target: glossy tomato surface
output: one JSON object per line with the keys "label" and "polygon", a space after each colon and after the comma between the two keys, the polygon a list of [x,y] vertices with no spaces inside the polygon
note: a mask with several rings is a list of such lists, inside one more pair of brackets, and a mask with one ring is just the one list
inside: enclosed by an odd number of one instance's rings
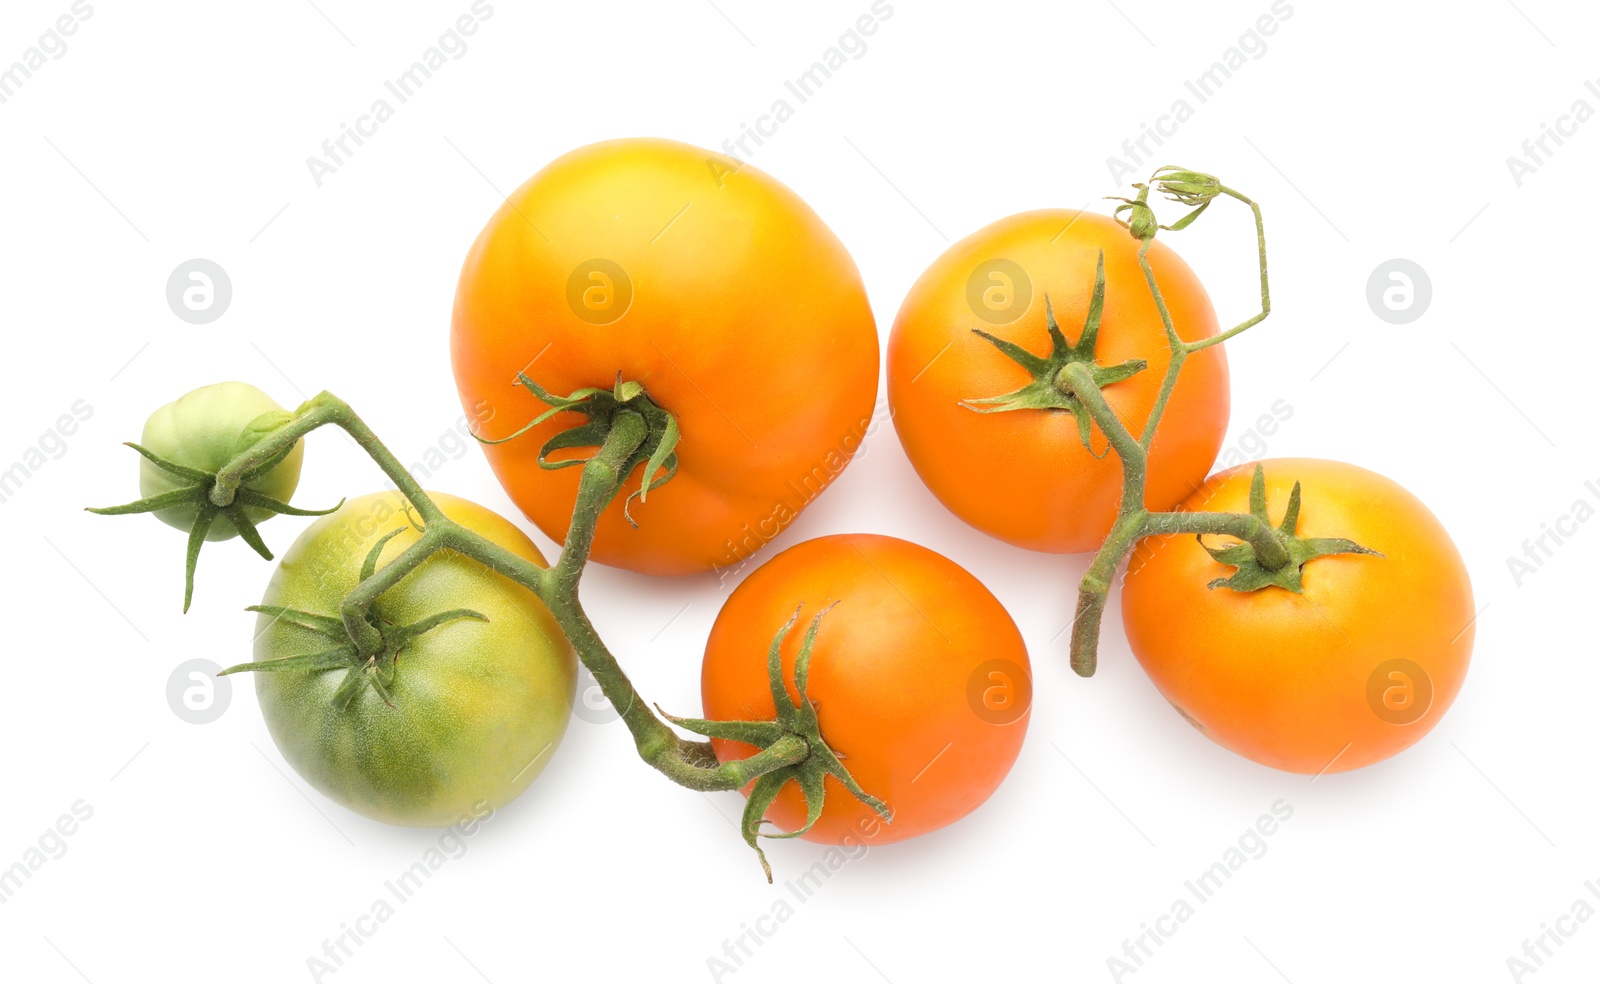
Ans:
{"label": "glossy tomato surface", "polygon": [[[1216,561],[1190,536],[1148,539],[1134,552],[1122,590],[1121,608],[1130,647],[1162,694],[1205,735],[1243,756],[1278,769],[1313,774],[1351,770],[1394,755],[1424,737],[1448,709],[1462,686],[1473,646],[1475,609],[1467,570],[1450,536],[1423,503],[1392,480],[1350,464],[1316,459],[1277,459],[1264,462],[1269,517],[1279,523],[1295,482],[1302,484],[1299,536],[1347,538],[1383,556],[1348,554],[1314,558],[1303,566],[1303,594],[1273,586],[1246,593],[1206,584],[1235,570]],[[1193,511],[1246,512],[1253,464],[1218,473],[1182,508]]]}
{"label": "glossy tomato surface", "polygon": [[[626,139],[585,146],[554,161],[514,192],[490,220],[469,253],[460,277],[453,318],[452,359],[462,402],[485,438],[508,436],[547,408],[514,381],[522,371],[552,394],[634,380],[681,422],[678,476],[630,508],[640,527],[627,525],[620,496],[599,522],[593,558],[646,573],[677,574],[740,565],[793,519],[847,465],[867,429],[876,397],[878,345],[873,316],[856,266],[840,241],[797,195],[765,173],[722,155],[663,139]],[[543,442],[583,419],[566,412],[509,443],[484,448],[510,498],[548,535],[561,541],[568,525],[580,469],[543,470],[535,460]],[[638,488],[639,468],[627,488]]]}
{"label": "glossy tomato surface", "polygon": [[[814,644],[807,695],[816,704],[822,735],[865,791],[886,801],[895,819],[887,825],[832,777],[826,778],[825,810],[806,838],[826,843],[899,841],[943,827],[972,812],[992,794],[1016,760],[1026,730],[1032,693],[1028,655],[1021,635],[1002,605],[976,578],[952,561],[924,547],[885,535],[852,534],[820,537],[786,549],[754,572],[733,592],[714,624],[703,663],[702,691],[706,717],[721,720],[772,720],[775,714],[765,659],[773,636],[801,605],[800,618],[783,646],[785,676],[793,699],[793,667],[807,623],[825,606],[838,602],[824,617]],[[806,805],[796,783],[785,786],[765,816],[780,828],[793,831],[803,825]],[[749,756],[752,746],[720,739],[713,743],[722,761]]]}
{"label": "glossy tomato surface", "polygon": [[[457,619],[417,636],[396,657],[391,706],[365,686],[344,711],[333,707],[333,697],[347,670],[258,672],[253,679],[268,728],[285,759],[314,787],[349,809],[378,820],[407,826],[447,826],[508,804],[528,786],[550,760],[567,727],[576,677],[576,657],[548,610],[529,590],[459,554],[436,553],[379,598],[374,609],[382,620],[401,626],[453,609],[472,609],[488,620]],[[379,569],[419,537],[398,491],[360,496],[308,527],[285,554],[268,587],[262,604],[338,616],[342,598],[357,585],[366,554],[387,532],[405,530],[385,545]],[[436,493],[432,496],[450,518],[525,559],[543,565],[543,558],[524,534],[504,518],[469,501]],[[256,627],[255,660],[262,661],[328,650],[334,643],[310,630],[263,613]]]}
{"label": "glossy tomato surface", "polygon": [[[1105,299],[1096,355],[1104,366],[1144,358],[1149,368],[1103,389],[1105,398],[1136,437],[1142,430],[1170,360],[1164,327],[1137,260],[1138,241],[1105,216],[1066,210],[1041,210],[1014,215],[989,225],[955,244],[926,269],[904,300],[891,333],[887,359],[889,397],[897,432],[919,476],[943,504],[968,524],[1014,545],[1052,553],[1096,550],[1112,525],[1121,489],[1120,465],[1097,427],[1092,435],[1093,453],[1083,447],[1071,413],[1037,410],[978,414],[961,401],[999,396],[1027,384],[1030,374],[972,330],[981,329],[1042,356],[1051,352],[1045,312],[1047,295],[1066,339],[1077,342],[1087,316],[1099,253],[1105,256]],[[1166,509],[1193,491],[1211,469],[1225,433],[1229,409],[1227,365],[1220,344],[1188,357],[1151,451],[1146,500],[1151,509]],[[1216,315],[1199,280],[1178,255],[1157,240],[1148,253],[1179,336],[1191,342],[1217,333]]]}

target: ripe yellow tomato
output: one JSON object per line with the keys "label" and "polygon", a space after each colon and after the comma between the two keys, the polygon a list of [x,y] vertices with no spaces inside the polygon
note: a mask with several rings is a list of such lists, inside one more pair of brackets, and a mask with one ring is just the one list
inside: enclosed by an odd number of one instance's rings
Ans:
{"label": "ripe yellow tomato", "polygon": [[[1245,593],[1207,583],[1234,573],[1189,536],[1148,539],[1133,553],[1120,604],[1130,647],[1161,693],[1206,736],[1243,756],[1278,769],[1311,774],[1351,770],[1392,756],[1427,735],[1450,706],[1464,681],[1472,649],[1475,612],[1467,570],[1448,533],[1422,502],[1384,476],[1345,463],[1312,459],[1280,459],[1263,462],[1269,515],[1277,524],[1296,481],[1302,484],[1299,536],[1349,539],[1383,556],[1344,554],[1313,558],[1303,566],[1302,594],[1272,586]],[[1190,511],[1246,512],[1253,465],[1220,472],[1180,508]]]}
{"label": "ripe yellow tomato", "polygon": [[[639,528],[626,523],[622,500],[639,485],[640,468],[600,520],[592,557],[603,563],[663,575],[740,565],[798,515],[847,465],[867,429],[876,397],[879,342],[859,273],[845,248],[815,213],[788,188],[750,165],[681,142],[629,138],[582,147],[554,161],[512,194],[480,233],[461,272],[453,317],[452,356],[460,397],[486,438],[507,437],[547,407],[515,382],[520,371],[553,394],[635,380],[681,423],[677,477],[630,506]],[[565,538],[580,469],[544,470],[536,459],[545,440],[583,419],[565,412],[509,443],[484,447],[498,478],[521,510],[553,539]]]}
{"label": "ripe yellow tomato", "polygon": [[[864,791],[885,801],[895,819],[888,825],[833,777],[826,777],[823,813],[805,838],[825,843],[889,843],[938,829],[963,817],[984,802],[1010,770],[1021,748],[1031,705],[1031,674],[1025,643],[1005,608],[973,575],[935,551],[891,536],[855,534],[820,537],[786,549],[754,572],[731,595],[715,621],[703,661],[702,691],[706,718],[718,720],[774,720],[775,709],[765,660],[774,634],[801,606],[800,621],[784,640],[782,652],[791,699],[797,699],[792,678],[806,623],[827,606],[813,649],[806,696],[815,703],[822,735]],[[803,827],[806,801],[792,781],[768,808],[766,818],[788,832]],[[718,739],[712,742],[720,760],[742,759],[755,751],[750,745]]]}
{"label": "ripe yellow tomato", "polygon": [[[1087,317],[1099,254],[1105,254],[1105,298],[1096,356],[1103,366],[1143,358],[1149,368],[1102,390],[1106,399],[1135,437],[1142,431],[1170,360],[1165,330],[1137,260],[1138,242],[1111,218],[1076,211],[1040,210],[1004,218],[956,243],[927,269],[904,300],[891,333],[887,359],[889,397],[896,429],[918,475],[945,506],[970,525],[1015,545],[1052,553],[1096,550],[1113,524],[1123,479],[1117,459],[1096,427],[1093,454],[1084,448],[1072,413],[1031,410],[979,414],[961,402],[1006,394],[1029,382],[1029,373],[972,331],[979,328],[1041,356],[1051,350],[1046,325],[1046,295],[1068,341],[1077,342]],[[1168,509],[1201,483],[1217,458],[1229,414],[1227,363],[1219,344],[1188,358],[1154,440],[1148,469],[1147,506]],[[1157,241],[1148,255],[1179,335],[1189,342],[1217,333],[1216,316],[1201,283],[1178,255]]]}

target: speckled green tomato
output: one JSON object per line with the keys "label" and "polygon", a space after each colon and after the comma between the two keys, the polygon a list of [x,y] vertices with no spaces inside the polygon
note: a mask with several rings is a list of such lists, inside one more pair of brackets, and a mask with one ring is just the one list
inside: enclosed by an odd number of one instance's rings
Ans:
{"label": "speckled green tomato", "polygon": [[[197,389],[156,410],[145,423],[140,445],[170,462],[213,473],[289,419],[291,414],[260,389],[242,382],[221,382]],[[303,442],[297,442],[291,452],[271,470],[244,486],[282,502],[288,502],[298,485],[303,457]],[[192,484],[163,470],[146,459],[141,459],[140,482],[141,497],[150,497]],[[187,531],[195,524],[197,507],[191,504],[159,510],[153,514],[168,525]],[[206,533],[209,541],[227,540],[239,534],[233,523],[214,522]],[[243,511],[251,521],[258,524],[276,515],[267,509],[245,506]]]}
{"label": "speckled green tomato", "polygon": [[[546,607],[529,590],[459,554],[441,551],[378,598],[375,613],[390,624],[407,625],[452,609],[472,609],[488,619],[449,621],[411,640],[395,659],[390,705],[365,685],[343,711],[334,708],[333,697],[348,669],[255,673],[256,692],[270,732],[288,763],[315,788],[353,811],[384,822],[409,826],[447,826],[507,804],[529,786],[550,760],[568,724],[577,666],[572,649]],[[420,536],[398,491],[360,496],[312,524],[288,550],[270,582],[262,604],[337,616],[343,596],[358,584],[364,557],[385,534],[402,529],[381,552],[379,570]],[[533,543],[509,521],[473,502],[433,492],[432,497],[452,520],[537,565],[546,563]],[[327,638],[288,621],[261,615],[253,653],[257,662],[327,650]]]}

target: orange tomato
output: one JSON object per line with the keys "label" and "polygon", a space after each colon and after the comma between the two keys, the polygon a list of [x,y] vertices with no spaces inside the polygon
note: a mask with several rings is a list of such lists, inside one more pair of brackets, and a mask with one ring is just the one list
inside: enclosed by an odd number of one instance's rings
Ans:
{"label": "orange tomato", "polygon": [[[1303,594],[1273,586],[1246,593],[1206,584],[1234,570],[1214,560],[1191,536],[1146,539],[1131,558],[1120,602],[1130,647],[1161,693],[1204,734],[1233,751],[1273,768],[1308,774],[1351,770],[1392,756],[1425,736],[1450,706],[1462,685],[1472,650],[1475,611],[1467,569],[1447,533],[1425,504],[1384,476],[1345,463],[1312,459],[1277,459],[1264,462],[1269,517],[1278,523],[1296,480],[1303,486],[1298,535],[1349,539],[1382,555],[1330,555],[1309,560],[1303,567]],[[1190,511],[1246,512],[1253,465],[1220,472],[1181,507]]]}
{"label": "orange tomato", "polygon": [[[720,154],[665,140],[629,138],[582,147],[552,162],[510,196],[478,237],[462,268],[453,316],[452,359],[462,402],[486,439],[508,436],[547,408],[514,380],[521,371],[553,394],[612,385],[620,372],[678,418],[682,434],[677,477],[631,506],[637,530],[623,519],[623,499],[640,484],[640,467],[599,522],[592,558],[603,563],[662,575],[739,565],[790,522],[849,462],[869,424],[876,396],[878,345],[874,321],[858,271],[843,245],[803,201],[771,176]],[[491,466],[513,500],[549,537],[564,540],[581,469],[541,470],[536,457],[546,439],[584,418],[565,412],[507,444],[484,446]]]}
{"label": "orange tomato", "polygon": [[[890,336],[887,363],[890,406],[901,441],[922,480],[945,506],[970,525],[1018,546],[1052,553],[1096,550],[1112,526],[1121,490],[1121,467],[1096,427],[1094,454],[1084,449],[1072,414],[1031,410],[982,414],[960,405],[961,401],[1002,395],[1030,381],[1026,371],[972,331],[979,328],[1042,356],[1051,350],[1044,311],[1047,294],[1067,340],[1077,342],[1086,319],[1099,252],[1105,256],[1105,302],[1096,355],[1104,366],[1144,358],[1149,368],[1102,391],[1134,436],[1140,435],[1170,360],[1164,328],[1137,260],[1138,241],[1109,217],[1064,210],[1040,210],[1003,218],[953,245],[923,273],[903,303]],[[1167,509],[1198,486],[1214,463],[1229,416],[1228,377],[1221,345],[1188,357],[1150,452],[1146,501],[1151,509]],[[1190,342],[1217,333],[1215,313],[1200,282],[1178,255],[1157,241],[1148,254],[1179,336]]]}
{"label": "orange tomato", "polygon": [[[952,561],[924,547],[887,536],[858,534],[821,537],[786,549],[754,572],[735,590],[717,617],[705,652],[702,682],[705,717],[721,720],[774,720],[775,710],[767,678],[766,655],[775,632],[802,606],[800,620],[785,639],[782,654],[791,698],[797,699],[791,676],[806,624],[827,605],[839,602],[823,619],[812,652],[807,695],[816,705],[822,735],[865,791],[885,801],[895,817],[889,825],[828,775],[822,816],[805,837],[826,843],[899,841],[943,827],[970,813],[991,795],[1016,760],[1027,725],[1031,696],[1029,660],[1022,637],[1005,609],[977,579]],[[791,832],[803,825],[806,805],[797,785],[791,781],[768,809],[766,819]],[[739,742],[714,740],[720,761],[747,757],[755,749]]]}

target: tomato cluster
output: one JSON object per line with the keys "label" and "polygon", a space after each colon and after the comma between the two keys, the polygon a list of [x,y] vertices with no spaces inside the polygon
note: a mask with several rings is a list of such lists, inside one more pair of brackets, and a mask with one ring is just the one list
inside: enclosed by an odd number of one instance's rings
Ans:
{"label": "tomato cluster", "polygon": [[[449,344],[462,405],[495,429],[477,435],[511,500],[564,550],[551,568],[514,525],[470,502],[425,493],[347,407],[326,393],[290,414],[242,383],[204,389],[156,413],[145,432],[144,500],[108,512],[150,511],[190,532],[189,570],[204,539],[240,535],[265,554],[254,523],[285,511],[301,467],[300,436],[329,422],[350,431],[400,488],[348,502],[307,529],[281,562],[258,612],[255,690],[284,758],[333,800],[383,821],[434,826],[508,802],[534,779],[565,730],[578,654],[619,709],[646,760],[685,786],[747,790],[746,840],[765,823],[818,841],[901,840],[949,825],[983,804],[1013,766],[1028,726],[1033,682],[1026,643],[1000,601],[956,562],[908,541],[868,534],[826,536],[789,547],[746,576],[720,611],[703,655],[703,719],[668,719],[712,741],[686,742],[646,708],[578,605],[576,582],[587,559],[659,576],[741,567],[839,476],[862,442],[877,398],[879,338],[861,278],[846,248],[800,198],[766,173],[717,154],[665,140],[618,140],[582,148],[555,160],[507,198],[471,247],[460,275]],[[1163,168],[1152,185],[1197,210],[1172,226],[1157,225],[1145,185],[1111,217],[1049,209],[1005,217],[951,246],[910,288],[887,340],[888,399],[905,453],[932,494],[964,522],[1019,549],[1096,555],[1083,581],[1072,642],[1075,669],[1091,672],[1101,609],[1124,559],[1121,613],[1129,646],[1160,692],[1202,732],[1227,748],[1275,768],[1310,774],[1354,768],[1391,756],[1428,733],[1460,690],[1472,647],[1473,596],[1461,558],[1438,520],[1400,485],[1351,465],[1308,459],[1273,460],[1212,474],[1229,416],[1228,365],[1220,344],[1269,313],[1260,208],[1208,175]],[[1250,204],[1261,240],[1262,314],[1223,333],[1203,285],[1156,232],[1183,229],[1220,196]]]}

